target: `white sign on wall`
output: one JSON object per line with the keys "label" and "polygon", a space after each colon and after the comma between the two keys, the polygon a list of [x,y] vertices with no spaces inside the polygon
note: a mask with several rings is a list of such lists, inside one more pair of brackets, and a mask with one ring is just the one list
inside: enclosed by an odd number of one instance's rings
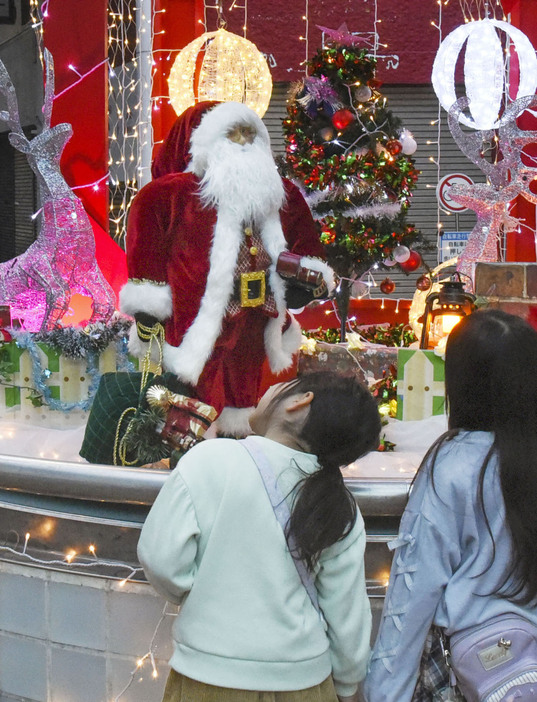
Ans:
{"label": "white sign on wall", "polygon": [[441,237],[441,242],[439,252],[439,264],[452,258],[457,257],[462,253],[467,243],[470,232],[467,231],[463,232],[444,232]]}

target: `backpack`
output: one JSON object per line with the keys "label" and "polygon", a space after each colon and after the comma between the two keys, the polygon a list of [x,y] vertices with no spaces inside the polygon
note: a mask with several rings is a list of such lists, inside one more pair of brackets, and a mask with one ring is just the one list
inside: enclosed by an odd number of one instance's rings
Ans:
{"label": "backpack", "polygon": [[537,702],[537,626],[518,614],[503,614],[490,619],[484,623],[453,634],[450,638],[450,665],[458,686],[468,702]]}

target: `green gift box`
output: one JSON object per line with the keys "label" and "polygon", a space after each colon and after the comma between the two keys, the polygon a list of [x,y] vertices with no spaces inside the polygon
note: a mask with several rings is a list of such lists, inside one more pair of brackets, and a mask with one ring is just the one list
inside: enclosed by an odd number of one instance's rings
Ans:
{"label": "green gift box", "polygon": [[397,363],[397,419],[407,421],[424,419],[434,415],[440,415],[445,414],[445,361],[432,351],[403,348],[398,350]]}

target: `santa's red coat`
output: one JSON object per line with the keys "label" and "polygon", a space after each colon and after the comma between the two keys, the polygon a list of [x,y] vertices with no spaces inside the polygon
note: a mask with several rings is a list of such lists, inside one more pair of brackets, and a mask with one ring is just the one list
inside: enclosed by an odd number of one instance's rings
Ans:
{"label": "santa's red coat", "polygon": [[[130,314],[145,312],[164,320],[167,346],[179,347],[186,333],[196,318],[206,289],[210,266],[210,254],[217,217],[217,210],[202,206],[198,196],[200,181],[193,173],[175,173],[158,178],[144,187],[135,198],[129,214],[127,241],[127,258],[130,290],[124,298],[123,310]],[[195,385],[196,396],[221,411],[224,407],[249,408],[256,403],[261,377],[262,364],[266,355],[264,332],[268,319],[267,312],[259,308],[243,308],[237,316],[220,319],[221,331]],[[283,180],[287,201],[279,213],[288,250],[304,256],[325,258],[308,206],[300,192],[291,182]],[[171,291],[171,310],[161,301],[159,287]],[[192,381],[188,374],[183,375],[180,367],[167,367],[186,382]],[[154,290],[158,298],[151,298]]]}

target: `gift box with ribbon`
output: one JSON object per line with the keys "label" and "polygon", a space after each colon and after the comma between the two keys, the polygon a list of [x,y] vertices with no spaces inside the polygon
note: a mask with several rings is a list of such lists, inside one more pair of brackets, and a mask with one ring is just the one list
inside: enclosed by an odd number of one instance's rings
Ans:
{"label": "gift box with ribbon", "polygon": [[445,367],[444,360],[431,351],[404,348],[398,350],[397,361],[397,419],[407,421],[424,419],[434,415],[445,414]]}

